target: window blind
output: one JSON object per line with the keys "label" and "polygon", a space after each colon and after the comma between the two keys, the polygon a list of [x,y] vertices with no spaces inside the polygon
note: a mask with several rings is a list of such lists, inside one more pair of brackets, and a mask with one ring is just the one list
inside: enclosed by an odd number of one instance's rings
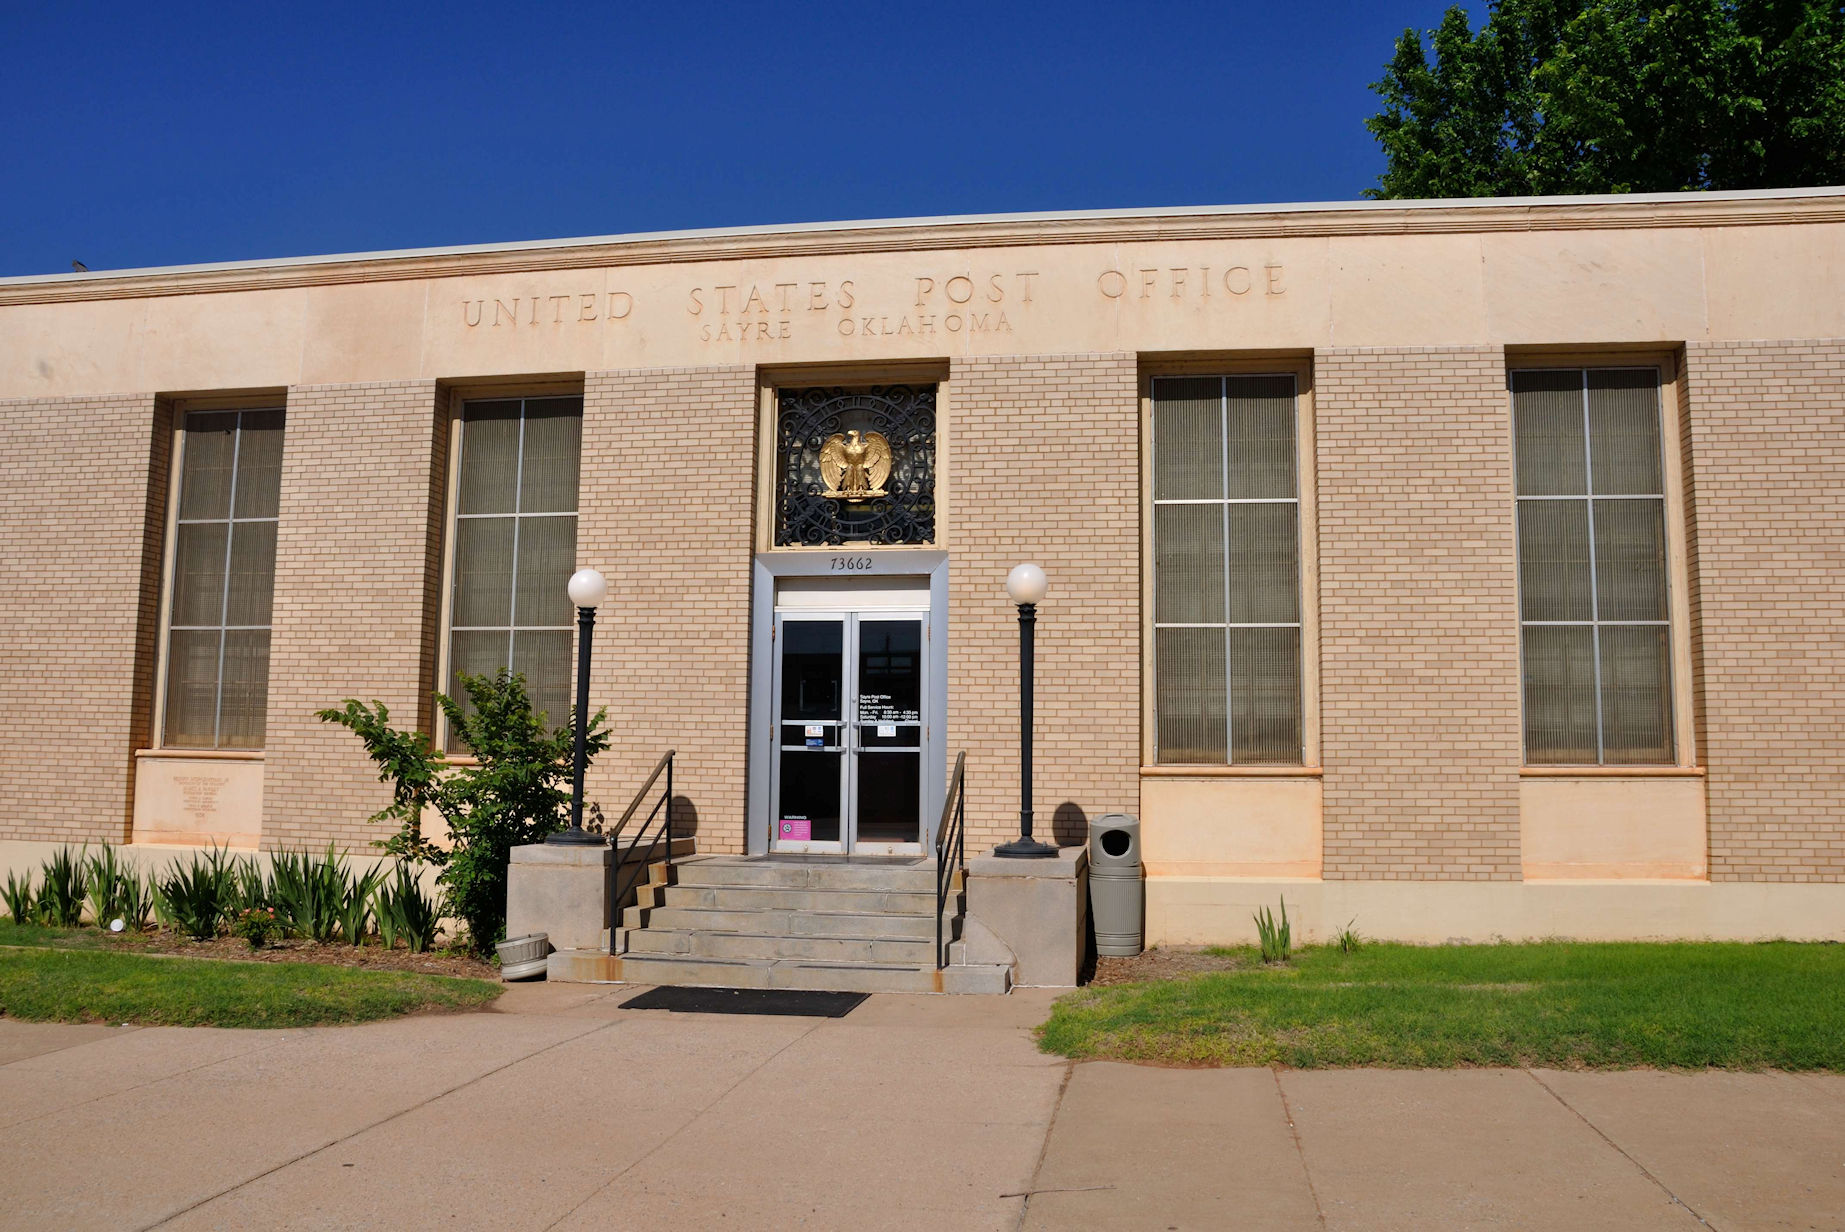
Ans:
{"label": "window blind", "polygon": [[267,685],[284,420],[281,409],[187,413],[181,424],[179,487],[169,611],[162,744],[174,748],[261,749],[265,741]]}
{"label": "window blind", "polygon": [[[574,614],[565,587],[575,567],[582,405],[580,396],[468,402],[461,414],[450,620],[448,694],[468,709],[460,675],[494,675],[504,670],[522,674],[535,711],[544,711],[553,725],[565,723],[570,709]],[[462,750],[454,734],[446,737],[449,752]]]}
{"label": "window blind", "polygon": [[1526,759],[1531,764],[1665,764],[1674,760],[1664,488],[1658,372],[1651,368],[1518,370],[1510,373],[1515,427],[1520,602]]}
{"label": "window blind", "polygon": [[1298,764],[1302,759],[1301,636],[1295,379],[1285,375],[1165,378],[1153,381],[1154,676],[1157,760],[1163,764]]}

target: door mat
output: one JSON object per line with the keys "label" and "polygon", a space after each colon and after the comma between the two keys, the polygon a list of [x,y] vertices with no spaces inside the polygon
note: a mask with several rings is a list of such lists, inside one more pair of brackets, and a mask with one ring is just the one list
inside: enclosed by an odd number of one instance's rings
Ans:
{"label": "door mat", "polygon": [[619,1008],[697,1013],[752,1015],[807,1016],[837,1018],[845,1016],[867,998],[868,994],[857,992],[660,986],[622,1003]]}

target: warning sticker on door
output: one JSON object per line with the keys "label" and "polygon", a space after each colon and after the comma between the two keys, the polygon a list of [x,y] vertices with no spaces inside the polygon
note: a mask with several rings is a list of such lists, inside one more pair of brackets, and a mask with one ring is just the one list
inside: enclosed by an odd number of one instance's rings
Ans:
{"label": "warning sticker on door", "polygon": [[880,738],[895,738],[897,734],[897,726],[894,724],[879,724],[877,727],[877,736]]}

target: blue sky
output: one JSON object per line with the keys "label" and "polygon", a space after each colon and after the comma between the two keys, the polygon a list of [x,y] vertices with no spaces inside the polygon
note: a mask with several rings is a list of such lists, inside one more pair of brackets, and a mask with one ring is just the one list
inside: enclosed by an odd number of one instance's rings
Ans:
{"label": "blue sky", "polygon": [[1299,3],[807,4],[735,0],[727,4],[267,4],[8,4],[0,21],[8,68],[0,105],[7,187],[0,195],[0,275],[67,272],[74,258],[95,269],[686,228],[940,214],[1351,199],[1373,184],[1383,162],[1361,121],[1377,107],[1369,91],[1402,28],[1437,24],[1442,0],[1303,0]]}

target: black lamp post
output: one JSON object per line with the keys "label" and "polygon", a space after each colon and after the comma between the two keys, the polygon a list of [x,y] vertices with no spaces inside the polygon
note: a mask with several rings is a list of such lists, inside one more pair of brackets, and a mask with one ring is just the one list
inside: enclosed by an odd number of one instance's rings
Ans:
{"label": "black lamp post", "polygon": [[582,827],[591,652],[596,607],[606,598],[607,580],[599,571],[586,568],[574,573],[568,582],[568,593],[578,612],[577,691],[575,713],[575,738],[570,829],[546,837],[545,843],[555,845],[604,845],[604,836],[586,832]]}
{"label": "black lamp post", "polygon": [[1057,847],[1033,839],[1032,778],[1034,664],[1036,607],[1047,594],[1048,582],[1043,570],[1034,564],[1021,564],[1010,571],[1006,583],[1007,594],[1018,606],[1020,633],[1021,796],[1020,838],[995,848],[995,856],[1018,858],[1051,858],[1059,855]]}

